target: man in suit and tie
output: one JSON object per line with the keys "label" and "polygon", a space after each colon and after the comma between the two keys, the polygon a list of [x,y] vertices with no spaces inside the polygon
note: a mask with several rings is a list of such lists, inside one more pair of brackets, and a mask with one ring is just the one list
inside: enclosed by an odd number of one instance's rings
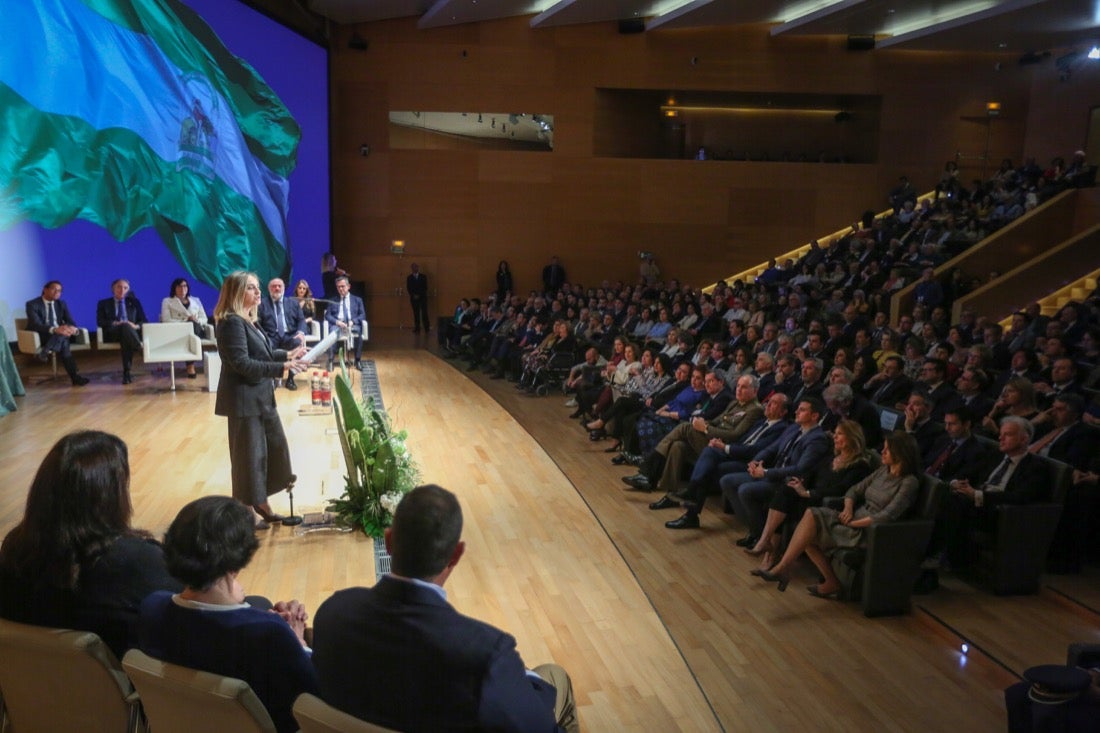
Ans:
{"label": "man in suit and tie", "polygon": [[963,477],[949,481],[950,492],[944,511],[943,521],[947,547],[947,558],[952,567],[958,568],[968,564],[971,556],[969,539],[970,529],[977,522],[992,522],[994,508],[1002,504],[1021,505],[1042,501],[1050,496],[1048,470],[1042,459],[1027,451],[1034,428],[1028,420],[1015,416],[1007,416],[1001,420],[999,435],[999,452],[982,473],[985,477],[977,484]]}
{"label": "man in suit and tie", "polygon": [[911,379],[904,374],[904,360],[899,356],[890,356],[885,359],[882,369],[865,382],[863,389],[865,394],[875,403],[882,406],[891,407],[904,402],[912,390],[913,384]]}
{"label": "man in suit and tie", "polygon": [[[291,351],[305,345],[305,318],[296,299],[285,297],[285,282],[279,278],[274,278],[267,284],[270,297],[262,300],[258,310],[259,325],[267,336],[272,348]],[[290,371],[284,384],[288,390],[296,390],[297,386],[294,380],[294,373]]]}
{"label": "man in suit and tie", "polygon": [[85,386],[89,380],[79,374],[75,360],[71,353],[71,341],[79,332],[67,306],[60,298],[62,291],[62,284],[58,281],[54,280],[46,283],[43,288],[41,297],[26,302],[27,329],[39,333],[42,346],[35,357],[44,362],[49,361],[50,354],[56,354],[74,386]]}
{"label": "man in suit and tie", "polygon": [[945,432],[941,424],[931,419],[932,405],[930,401],[922,390],[918,387],[909,397],[904,410],[904,430],[914,437],[920,450],[922,462],[928,463],[934,453],[935,447],[940,441]]}
{"label": "man in suit and tie", "polygon": [[[336,281],[337,298],[328,307],[325,317],[330,327],[339,329],[343,335],[354,342],[354,365],[357,370],[361,369],[362,340],[361,325],[366,318],[365,308],[362,299],[357,296],[350,294],[350,280],[345,276],[337,276]],[[329,359],[334,358],[339,349],[343,346],[343,342],[338,342],[333,348]]]}
{"label": "man in suit and tie", "polygon": [[674,490],[684,465],[693,462],[714,437],[726,442],[733,442],[746,433],[763,416],[763,409],[757,400],[757,379],[750,375],[742,375],[736,382],[733,399],[721,414],[709,421],[698,416],[673,428],[657,445],[654,451],[647,455],[638,473],[645,478],[645,484],[667,492]]}
{"label": "man in suit and tie", "polygon": [[133,381],[132,374],[133,353],[142,349],[140,325],[147,321],[141,302],[130,293],[130,285],[127,279],[119,278],[112,283],[112,297],[98,301],[96,314],[97,326],[102,329],[106,341],[120,344],[123,373],[122,384],[129,384]]}
{"label": "man in suit and tie", "polygon": [[428,285],[426,275],[420,272],[418,263],[412,263],[411,272],[406,279],[406,290],[409,296],[414,318],[414,333],[419,333],[422,326],[425,332],[430,330],[427,301],[428,297]]}
{"label": "man in suit and tie", "polygon": [[957,393],[954,387],[946,381],[947,365],[944,360],[936,358],[926,358],[921,367],[920,377],[917,383],[929,400],[931,407],[930,417],[935,421],[942,422],[945,409],[957,399]]}
{"label": "man in suit and tie", "polygon": [[718,479],[724,474],[745,470],[747,461],[779,439],[789,425],[787,420],[788,398],[783,393],[774,393],[763,402],[763,416],[736,440],[725,441],[717,436],[711,437],[695,462],[688,485],[680,492],[675,491],[675,482],[662,480],[668,491],[662,498],[650,504],[649,509],[658,510],[679,506],[681,498],[687,504],[701,507],[712,488],[716,488]]}
{"label": "man in suit and tie", "polygon": [[391,527],[385,530],[385,542],[392,555],[392,569],[372,587],[340,590],[320,605],[314,621],[313,658],[324,700],[346,713],[391,729],[415,733],[462,730],[499,731],[503,733],[577,733],[579,729],[569,676],[560,666],[549,664],[527,671],[511,635],[480,621],[462,615],[449,603],[443,586],[465,553],[465,543],[461,541],[462,513],[456,496],[437,485],[415,487],[398,505]]}
{"label": "man in suit and tie", "polygon": [[726,475],[719,482],[723,497],[748,527],[748,536],[738,542],[753,547],[762,532],[769,503],[775,491],[783,486],[789,478],[811,476],[831,453],[831,441],[819,425],[824,408],[818,399],[810,397],[799,401],[794,413],[794,425],[776,442],[760,453],[749,463],[745,472]]}
{"label": "man in suit and tie", "polygon": [[944,423],[945,434],[936,444],[924,462],[925,472],[932,476],[946,482],[958,479],[965,479],[976,485],[985,474],[989,451],[979,442],[972,432],[974,417],[965,407],[958,406],[948,411],[945,416]]}

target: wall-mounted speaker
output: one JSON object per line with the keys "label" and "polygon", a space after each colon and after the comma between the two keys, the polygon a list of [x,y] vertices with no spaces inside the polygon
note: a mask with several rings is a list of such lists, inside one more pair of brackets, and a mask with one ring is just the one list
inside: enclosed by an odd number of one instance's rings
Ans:
{"label": "wall-mounted speaker", "polygon": [[631,18],[619,20],[618,25],[618,32],[621,34],[636,34],[645,32],[645,23],[643,19],[639,18]]}

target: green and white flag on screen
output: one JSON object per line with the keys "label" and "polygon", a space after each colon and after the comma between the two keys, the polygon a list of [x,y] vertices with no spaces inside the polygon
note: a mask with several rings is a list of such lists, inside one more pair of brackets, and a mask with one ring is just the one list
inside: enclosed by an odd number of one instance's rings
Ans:
{"label": "green and white flag on screen", "polygon": [[287,219],[290,174],[295,166],[300,129],[284,105],[253,68],[229,52],[199,16],[175,0],[0,0],[0,229],[24,218],[53,229],[79,218],[98,223],[120,241],[151,225],[193,277],[214,286],[235,269],[257,270],[262,281],[289,271]]}

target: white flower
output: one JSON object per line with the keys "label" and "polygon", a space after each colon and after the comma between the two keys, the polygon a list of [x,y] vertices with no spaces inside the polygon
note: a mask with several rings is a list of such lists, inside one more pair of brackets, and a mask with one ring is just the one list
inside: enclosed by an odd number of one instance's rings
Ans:
{"label": "white flower", "polygon": [[397,506],[400,502],[402,497],[402,494],[394,492],[389,492],[380,496],[379,501],[382,506],[391,516],[395,513]]}

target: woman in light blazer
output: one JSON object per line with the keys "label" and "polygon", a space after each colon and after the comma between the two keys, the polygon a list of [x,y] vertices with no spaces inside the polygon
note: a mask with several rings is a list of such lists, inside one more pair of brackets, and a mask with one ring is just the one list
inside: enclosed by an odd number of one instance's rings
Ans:
{"label": "woman in light blazer", "polygon": [[[199,298],[190,296],[188,281],[184,278],[178,278],[172,281],[169,296],[162,300],[160,322],[191,322],[195,334],[201,339],[206,339],[206,332],[205,328],[208,321],[204,308]],[[187,375],[189,379],[196,379],[195,362],[187,362]]]}

